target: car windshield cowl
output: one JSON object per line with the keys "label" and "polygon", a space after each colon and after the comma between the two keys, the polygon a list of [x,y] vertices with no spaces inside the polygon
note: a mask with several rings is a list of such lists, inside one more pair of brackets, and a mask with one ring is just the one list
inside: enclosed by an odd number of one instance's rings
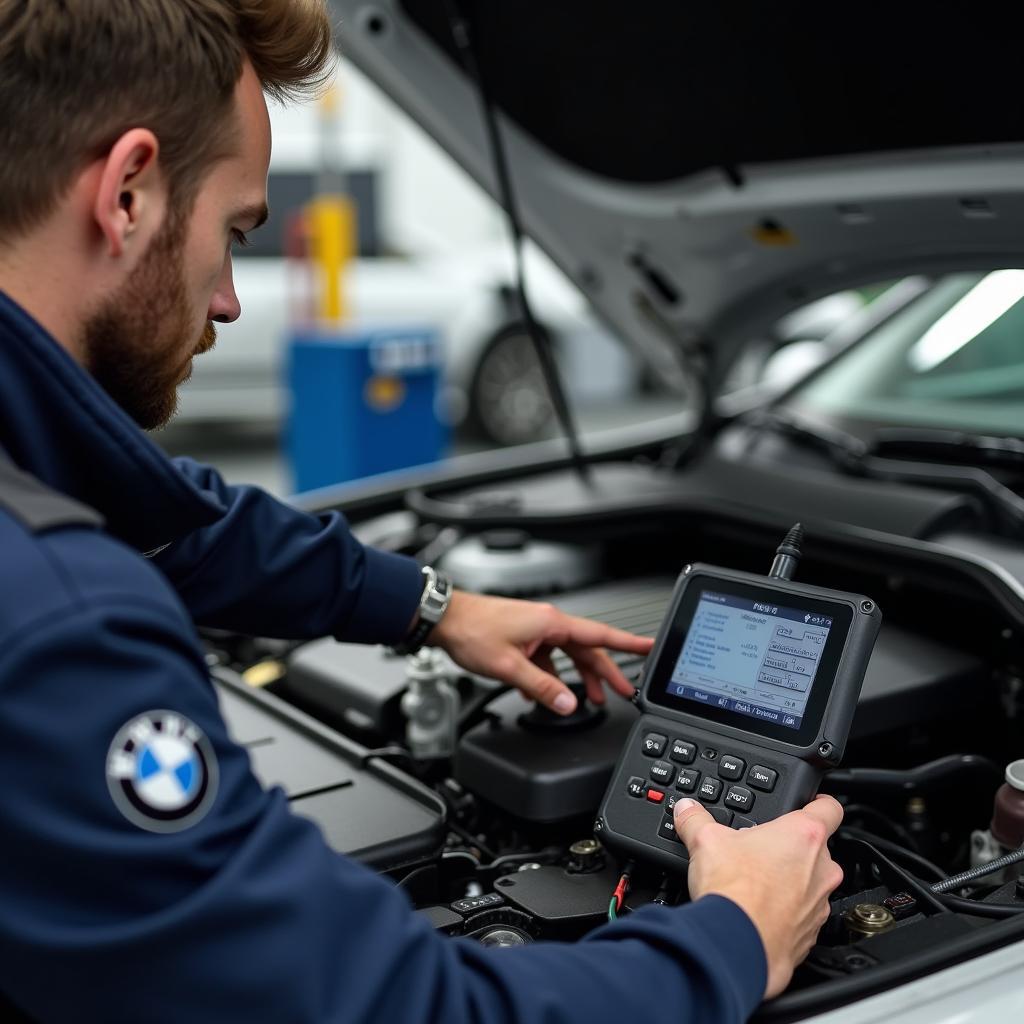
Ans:
{"label": "car windshield cowl", "polygon": [[929,431],[881,428],[867,441],[834,427],[810,424],[791,412],[776,409],[761,413],[749,421],[751,426],[769,429],[824,454],[839,471],[874,479],[948,489],[973,494],[981,499],[992,516],[992,528],[1002,534],[1017,538],[1024,537],[1024,498],[978,463],[987,461],[989,465],[1020,470],[1024,467],[1024,443],[1012,438],[991,438],[941,430]]}
{"label": "car windshield cowl", "polygon": [[869,447],[872,454],[888,457],[914,457],[960,465],[982,465],[1024,471],[1024,439],[1013,437],[998,437],[953,430],[901,428],[878,428],[872,437]]}

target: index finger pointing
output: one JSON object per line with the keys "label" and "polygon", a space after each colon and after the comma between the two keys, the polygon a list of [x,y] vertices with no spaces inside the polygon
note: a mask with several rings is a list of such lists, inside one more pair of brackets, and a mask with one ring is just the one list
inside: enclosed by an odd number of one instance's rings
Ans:
{"label": "index finger pointing", "polygon": [[560,638],[560,642],[570,642],[592,647],[605,647],[624,652],[645,655],[649,653],[654,644],[653,638],[639,636],[592,620],[570,616],[566,616],[561,624],[564,635]]}

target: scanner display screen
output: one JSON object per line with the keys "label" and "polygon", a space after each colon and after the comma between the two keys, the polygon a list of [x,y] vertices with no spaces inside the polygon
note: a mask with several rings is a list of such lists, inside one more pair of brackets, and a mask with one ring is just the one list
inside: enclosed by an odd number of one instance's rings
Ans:
{"label": "scanner display screen", "polygon": [[684,643],[666,688],[672,696],[796,730],[800,729],[834,619],[813,609],[790,607],[710,590],[702,590]]}
{"label": "scanner display screen", "polygon": [[729,579],[701,569],[691,577],[666,626],[660,647],[645,676],[644,691],[648,702],[698,718],[797,746],[814,743],[832,692],[853,619],[850,604],[800,592],[798,584],[775,585],[770,579],[758,584]]}

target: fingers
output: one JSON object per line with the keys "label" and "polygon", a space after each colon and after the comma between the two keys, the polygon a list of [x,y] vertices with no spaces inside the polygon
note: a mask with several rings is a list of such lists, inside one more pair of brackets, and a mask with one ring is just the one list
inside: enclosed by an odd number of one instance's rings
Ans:
{"label": "fingers", "polygon": [[693,852],[705,830],[710,827],[719,827],[710,814],[703,806],[691,799],[677,801],[674,811],[674,822],[677,833],[689,851]]}
{"label": "fingers", "polygon": [[570,656],[582,676],[585,672],[603,679],[621,696],[632,697],[635,688],[611,657],[604,650],[585,647],[575,643],[564,645],[563,650]]}
{"label": "fingers", "polygon": [[579,644],[588,647],[606,647],[625,652],[646,655],[654,645],[654,639],[640,636],[597,622],[560,613],[553,624],[553,628],[548,637],[548,641],[563,646],[567,644]]}
{"label": "fingers", "polygon": [[550,648],[542,648],[531,655],[527,652],[534,664],[550,675],[554,676],[558,675],[553,662]]}
{"label": "fingers", "polygon": [[[586,688],[588,698],[595,704],[604,704],[606,699],[602,680],[607,681],[619,694],[632,697],[634,688],[611,658],[603,651],[567,644],[565,652],[572,659]],[[557,680],[558,674],[551,655],[551,648],[545,645],[537,649],[529,659],[545,674]],[[525,686],[513,679],[511,683],[527,693]],[[533,674],[531,685],[537,685],[542,681]],[[574,710],[575,704],[569,710]]]}
{"label": "fingers", "polygon": [[586,688],[586,692],[587,696],[592,703],[596,705],[602,705],[606,703],[606,699],[604,687],[601,677],[590,671],[578,666],[579,671]]}
{"label": "fingers", "polygon": [[576,710],[577,702],[575,696],[557,677],[530,661],[520,653],[513,662],[511,658],[507,666],[503,666],[503,670],[496,674],[510,685],[519,689],[522,693],[558,714],[567,715]]}
{"label": "fingers", "polygon": [[[592,669],[588,660],[574,658],[573,661],[585,686],[587,696],[595,705],[603,705],[606,699],[601,675]],[[558,673],[551,656],[551,647],[546,647],[533,654],[531,660],[544,671],[557,678]]]}
{"label": "fingers", "polygon": [[821,794],[804,807],[804,812],[823,824],[826,829],[826,836],[831,836],[838,828],[842,821],[844,812],[843,807],[831,796]]}

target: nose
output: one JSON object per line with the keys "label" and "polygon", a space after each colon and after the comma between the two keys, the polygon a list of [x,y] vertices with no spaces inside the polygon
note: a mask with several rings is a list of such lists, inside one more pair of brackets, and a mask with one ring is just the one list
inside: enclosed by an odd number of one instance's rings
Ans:
{"label": "nose", "polygon": [[208,309],[208,319],[220,323],[231,323],[237,320],[241,314],[241,305],[234,288],[232,262],[229,254],[225,261]]}

